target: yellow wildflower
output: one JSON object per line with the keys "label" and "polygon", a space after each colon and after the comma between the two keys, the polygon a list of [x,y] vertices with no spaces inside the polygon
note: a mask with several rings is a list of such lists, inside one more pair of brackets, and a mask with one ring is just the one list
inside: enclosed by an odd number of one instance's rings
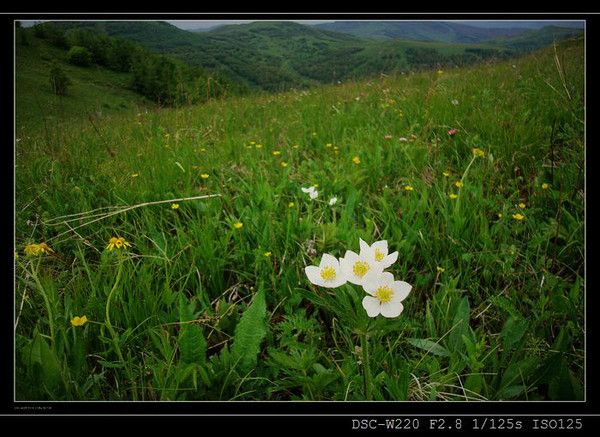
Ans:
{"label": "yellow wildflower", "polygon": [[288,163],[284,161],[281,161],[280,165],[284,168],[288,166]]}
{"label": "yellow wildflower", "polygon": [[109,241],[109,243],[106,248],[110,251],[111,251],[116,248],[119,249],[125,248],[127,247],[131,247],[131,244],[124,239],[124,237],[111,237]]}
{"label": "yellow wildflower", "polygon": [[547,183],[543,183],[541,186],[541,188],[545,190],[549,188],[551,186]]}
{"label": "yellow wildflower", "polygon": [[256,143],[255,148],[259,149],[262,148],[262,144],[257,144]]}
{"label": "yellow wildflower", "polygon": [[37,256],[42,254],[46,254],[54,252],[46,243],[40,243],[38,244],[29,244],[25,247],[24,252],[26,255],[31,256]]}
{"label": "yellow wildflower", "polygon": [[517,213],[512,215],[513,219],[518,220],[519,220],[519,221],[524,219],[525,217],[525,216],[519,213]]}
{"label": "yellow wildflower", "polygon": [[524,209],[526,208],[526,204],[522,202],[518,204],[519,208]]}
{"label": "yellow wildflower", "polygon": [[473,148],[472,151],[475,156],[479,157],[483,157],[485,156],[485,152],[482,150],[478,148]]}
{"label": "yellow wildflower", "polygon": [[178,209],[179,209],[179,204],[175,203],[171,204],[171,209],[175,210]]}
{"label": "yellow wildflower", "polygon": [[448,177],[450,176],[450,172],[449,171],[445,171],[441,174],[443,174],[443,176]]}
{"label": "yellow wildflower", "polygon": [[436,267],[437,272],[442,273],[446,270],[445,269],[439,266]]}
{"label": "yellow wildflower", "polygon": [[449,199],[454,200],[458,198],[458,195],[453,193],[449,194]]}
{"label": "yellow wildflower", "polygon": [[358,156],[354,156],[352,160],[356,165],[357,163],[357,165],[361,163],[360,157]]}
{"label": "yellow wildflower", "polygon": [[134,173],[130,176],[133,178],[140,176],[139,175],[139,173]]}
{"label": "yellow wildflower", "polygon": [[271,153],[275,156],[281,155],[281,151],[277,150],[276,150]]}
{"label": "yellow wildflower", "polygon": [[501,213],[499,213],[497,214],[498,218],[502,218],[503,216],[503,214]]}
{"label": "yellow wildflower", "polygon": [[464,184],[463,183],[462,181],[456,181],[454,185],[458,188],[462,188]]}
{"label": "yellow wildflower", "polygon": [[289,202],[288,207],[291,208],[295,206],[295,203],[293,202]]}
{"label": "yellow wildflower", "polygon": [[209,174],[203,173],[199,176],[203,179],[207,179],[209,178]]}
{"label": "yellow wildflower", "polygon": [[81,317],[77,316],[76,316],[71,319],[71,325],[75,327],[82,326],[88,321],[86,316],[85,315]]}
{"label": "yellow wildflower", "polygon": [[237,229],[239,229],[243,227],[243,223],[242,223],[238,221],[239,222],[234,223],[233,227],[234,226]]}
{"label": "yellow wildflower", "polygon": [[264,253],[264,256],[267,257],[271,257],[272,253],[273,252],[268,251]]}
{"label": "yellow wildflower", "polygon": [[331,148],[332,146],[332,144],[331,143],[327,143],[326,146],[327,148]]}
{"label": "yellow wildflower", "polygon": [[410,185],[406,185],[405,187],[404,185],[404,190],[408,191],[412,191],[415,189]]}

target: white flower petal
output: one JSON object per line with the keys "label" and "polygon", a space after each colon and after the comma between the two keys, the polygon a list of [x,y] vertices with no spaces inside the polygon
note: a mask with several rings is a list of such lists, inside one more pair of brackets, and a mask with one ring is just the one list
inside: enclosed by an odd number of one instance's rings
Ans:
{"label": "white flower petal", "polygon": [[403,309],[403,305],[399,302],[395,302],[391,301],[391,302],[382,303],[380,307],[380,311],[383,316],[389,318],[393,318],[397,317],[402,313]]}
{"label": "white flower petal", "polygon": [[323,285],[323,281],[320,275],[320,268],[316,266],[308,266],[306,267],[305,268],[305,272],[310,282],[316,285],[322,286]]}
{"label": "white flower petal", "polygon": [[320,267],[330,266],[334,267],[335,271],[339,269],[339,262],[337,258],[329,254],[325,253],[322,256],[319,266]]}
{"label": "white flower petal", "polygon": [[360,251],[361,257],[363,254],[367,254],[370,250],[370,247],[368,243],[367,243],[363,240],[359,238]]}
{"label": "white flower petal", "polygon": [[371,246],[371,247],[375,253],[376,248],[386,256],[388,253],[388,245],[387,240],[382,240],[374,243]]}
{"label": "white flower petal", "polygon": [[394,277],[392,273],[390,272],[382,272],[379,277],[379,281],[382,285],[394,283]]}
{"label": "white flower petal", "polygon": [[343,258],[348,261],[353,261],[360,257],[359,256],[359,255],[354,252],[350,250],[347,250]]}
{"label": "white flower petal", "polygon": [[365,283],[380,283],[380,278],[383,272],[383,268],[380,264],[373,261],[369,261],[370,268],[366,275],[363,277],[361,285]]}
{"label": "white flower petal", "polygon": [[398,252],[396,251],[391,254],[387,255],[381,262],[383,266],[384,269],[388,268],[397,261],[398,257]]}
{"label": "white flower petal", "polygon": [[362,284],[364,291],[371,295],[374,295],[378,287],[378,283],[375,281],[367,281]]}
{"label": "white flower petal", "polygon": [[326,281],[323,283],[329,283],[328,288],[336,288],[340,286],[345,284],[347,282],[347,278],[343,271],[340,269],[336,271],[336,276],[335,280],[331,281],[332,282]]}
{"label": "white flower petal", "polygon": [[302,187],[301,189],[304,193],[308,193],[313,192],[315,188],[312,186],[308,188],[306,188]]}
{"label": "white flower petal", "polygon": [[408,284],[407,282],[401,281],[395,281],[392,285],[392,289],[394,290],[394,295],[391,301],[398,302],[403,301],[408,295],[412,289],[412,285]]}
{"label": "white flower petal", "polygon": [[379,300],[373,297],[369,296],[365,296],[362,301],[362,305],[365,310],[366,310],[369,317],[375,317],[380,314],[381,306]]}

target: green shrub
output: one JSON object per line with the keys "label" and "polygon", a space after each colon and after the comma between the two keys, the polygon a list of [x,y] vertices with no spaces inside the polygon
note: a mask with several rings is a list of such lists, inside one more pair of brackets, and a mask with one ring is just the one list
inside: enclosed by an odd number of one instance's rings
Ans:
{"label": "green shrub", "polygon": [[89,66],[92,62],[92,56],[91,52],[87,49],[83,47],[79,46],[72,46],[67,55],[67,61],[74,65],[85,67]]}

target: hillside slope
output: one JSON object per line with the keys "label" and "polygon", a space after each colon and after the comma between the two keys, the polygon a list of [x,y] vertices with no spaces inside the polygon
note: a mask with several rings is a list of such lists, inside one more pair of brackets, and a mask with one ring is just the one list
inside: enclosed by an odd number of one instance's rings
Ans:
{"label": "hillside slope", "polygon": [[[119,73],[98,66],[84,67],[75,66],[65,62],[67,51],[51,46],[47,41],[28,35],[27,44],[21,44],[17,46],[15,58],[16,76],[16,118],[17,132],[25,131],[29,128],[40,128],[45,123],[58,124],[75,119],[98,118],[125,111],[137,111],[142,108],[153,107],[152,103],[130,89],[131,75],[126,73]],[[52,92],[50,84],[50,70],[54,60],[58,60],[58,65],[63,69],[71,82],[65,96],[58,96]]]}

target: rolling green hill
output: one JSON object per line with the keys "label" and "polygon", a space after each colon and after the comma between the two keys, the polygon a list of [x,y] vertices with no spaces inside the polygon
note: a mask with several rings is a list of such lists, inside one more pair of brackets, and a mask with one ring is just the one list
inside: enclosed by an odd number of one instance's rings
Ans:
{"label": "rolling green hill", "polygon": [[[66,62],[67,51],[53,46],[45,40],[28,35],[26,44],[18,44],[16,52],[16,113],[17,137],[28,129],[51,125],[59,125],[76,119],[99,118],[109,117],[113,114],[128,111],[135,113],[146,108],[153,107],[153,103],[131,90],[131,73],[119,73],[100,66],[80,67]],[[71,82],[65,96],[58,96],[52,92],[50,84],[50,71],[53,61],[57,62]]]}
{"label": "rolling green hill", "polygon": [[426,68],[434,68],[465,65],[493,57],[506,57],[513,53],[500,46],[476,44],[450,44],[439,42],[423,42],[397,39],[385,41],[366,40],[342,33],[328,31],[292,22],[257,22],[241,25],[223,26],[209,32],[199,33],[185,31],[163,22],[60,22],[60,26],[65,29],[82,28],[134,41],[151,50],[175,56],[189,64],[224,73],[233,80],[254,88],[275,91],[373,76],[398,70],[405,71]]}

